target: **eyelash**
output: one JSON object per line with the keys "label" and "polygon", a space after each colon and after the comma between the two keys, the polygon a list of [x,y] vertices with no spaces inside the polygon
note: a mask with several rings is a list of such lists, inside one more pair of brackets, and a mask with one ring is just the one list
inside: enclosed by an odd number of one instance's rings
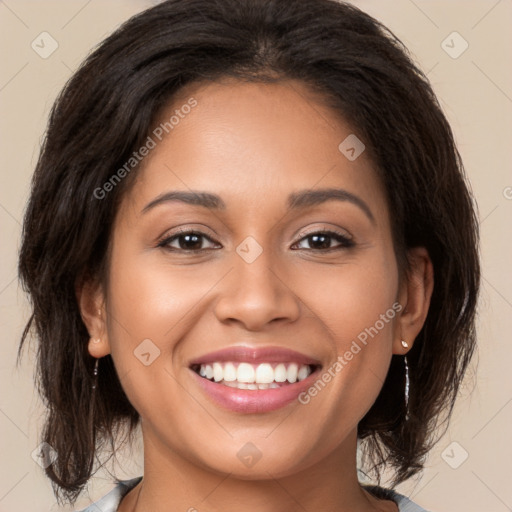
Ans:
{"label": "eyelash", "polygon": [[301,233],[298,241],[293,245],[295,245],[303,240],[316,235],[321,235],[328,236],[336,240],[340,245],[335,247],[331,247],[326,249],[304,249],[306,250],[318,252],[328,252],[345,249],[351,248],[355,246],[353,240],[341,232],[333,230],[322,230],[306,233]]}
{"label": "eyelash", "polygon": [[[330,247],[326,249],[316,249],[312,248],[308,249],[301,249],[308,251],[321,252],[325,253],[354,247],[356,245],[353,241],[343,233],[333,230],[325,230],[321,231],[316,231],[299,235],[301,237],[294,245],[296,245],[305,239],[306,239],[315,235],[321,235],[328,236],[336,240],[340,245],[334,247]],[[178,239],[182,236],[189,235],[196,235],[204,238],[213,243],[217,243],[211,237],[200,231],[190,230],[181,230],[174,234],[165,238],[158,242],[157,247],[161,247],[168,251],[190,253],[202,253],[211,250],[210,248],[194,249],[183,249],[170,247],[170,243]],[[300,249],[291,249],[294,250],[302,250]]]}

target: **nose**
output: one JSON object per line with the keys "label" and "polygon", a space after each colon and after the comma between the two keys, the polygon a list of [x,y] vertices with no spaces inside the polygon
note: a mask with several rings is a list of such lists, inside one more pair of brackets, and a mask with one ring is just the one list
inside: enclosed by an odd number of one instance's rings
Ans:
{"label": "nose", "polygon": [[240,323],[246,330],[253,331],[264,330],[267,324],[281,322],[293,322],[298,319],[300,312],[300,301],[293,290],[293,284],[285,271],[282,277],[278,267],[270,259],[264,251],[252,264],[245,261],[237,255],[234,256],[234,263],[235,267],[221,284],[220,295],[214,307],[214,313],[219,321],[223,323]]}

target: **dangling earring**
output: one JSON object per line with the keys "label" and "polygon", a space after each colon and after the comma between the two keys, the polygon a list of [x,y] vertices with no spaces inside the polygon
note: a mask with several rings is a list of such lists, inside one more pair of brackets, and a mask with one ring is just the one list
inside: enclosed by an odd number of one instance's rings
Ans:
{"label": "dangling earring", "polygon": [[404,357],[405,371],[405,399],[406,417],[406,421],[408,421],[410,416],[409,413],[409,392],[410,384],[409,373],[409,369],[407,360],[407,356]]}
{"label": "dangling earring", "polygon": [[99,358],[96,358],[95,365],[93,371],[93,383],[92,388],[93,390],[96,389],[97,385],[98,367],[99,362]]}

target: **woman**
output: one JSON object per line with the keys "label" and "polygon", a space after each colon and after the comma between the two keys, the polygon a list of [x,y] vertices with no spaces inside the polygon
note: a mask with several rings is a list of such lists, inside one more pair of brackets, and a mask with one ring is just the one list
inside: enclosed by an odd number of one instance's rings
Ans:
{"label": "woman", "polygon": [[[144,475],[122,482],[86,511],[250,510],[423,511],[391,488],[419,472],[437,434],[436,427],[449,415],[475,343],[474,322],[479,283],[478,238],[474,209],[452,133],[425,76],[414,66],[402,44],[379,23],[353,6],[329,0],[169,0],[132,18],[98,47],[66,85],[52,112],[25,219],[19,270],[34,307],[19,350],[32,325],[39,340],[38,378],[49,411],[42,437],[59,456],[45,467],[58,498],[73,503],[97,468],[95,458],[123,432],[131,435],[140,424],[144,446]],[[389,490],[379,486],[385,468],[395,474]],[[374,485],[362,485],[357,476],[362,470],[375,477]],[[359,445],[364,461],[360,469],[355,461]]]}

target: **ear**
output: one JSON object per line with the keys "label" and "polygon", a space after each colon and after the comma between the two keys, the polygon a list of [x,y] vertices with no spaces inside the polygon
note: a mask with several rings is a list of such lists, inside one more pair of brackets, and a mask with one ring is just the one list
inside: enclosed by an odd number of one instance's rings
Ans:
{"label": "ear", "polygon": [[88,347],[89,354],[96,358],[100,358],[110,353],[110,348],[107,331],[106,318],[106,310],[103,290],[101,284],[90,278],[89,280],[83,280],[76,285],[75,290],[82,319],[88,331],[90,337]]}
{"label": "ear", "polygon": [[[433,265],[427,250],[423,247],[416,247],[408,250],[407,254],[407,258],[409,262],[409,269],[400,287],[399,300],[403,307],[396,325],[397,330],[393,346],[393,354],[405,355],[413,345],[415,339],[421,330],[427,317],[434,285],[434,276]],[[407,347],[402,346],[402,339],[409,345]]]}

